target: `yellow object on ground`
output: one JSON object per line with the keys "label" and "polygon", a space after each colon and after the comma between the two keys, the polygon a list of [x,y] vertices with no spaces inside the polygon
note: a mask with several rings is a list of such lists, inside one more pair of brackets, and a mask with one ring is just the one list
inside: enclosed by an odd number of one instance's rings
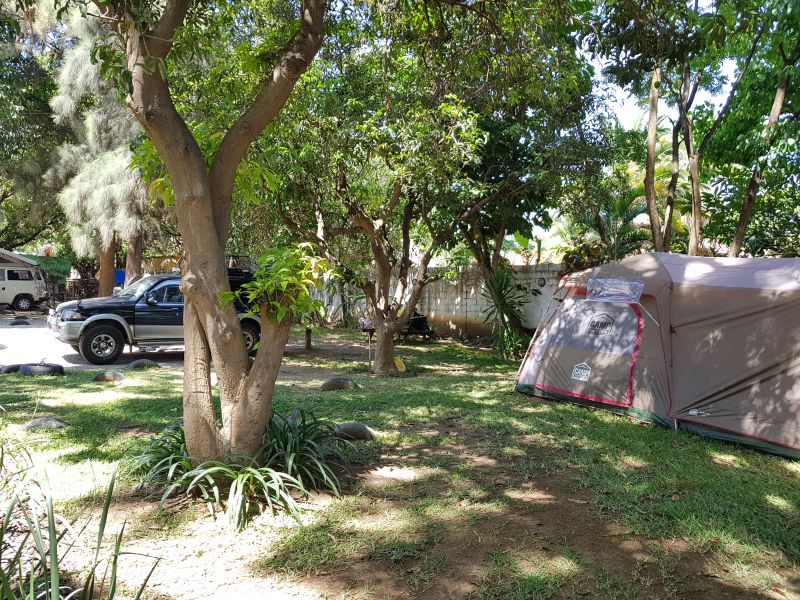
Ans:
{"label": "yellow object on ground", "polygon": [[395,357],[394,360],[395,366],[398,372],[402,373],[406,371],[406,368],[404,363],[400,357]]}

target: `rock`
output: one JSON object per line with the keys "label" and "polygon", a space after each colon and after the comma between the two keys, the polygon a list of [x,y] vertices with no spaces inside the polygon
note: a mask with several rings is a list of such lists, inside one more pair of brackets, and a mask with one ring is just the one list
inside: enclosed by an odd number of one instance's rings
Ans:
{"label": "rock", "polygon": [[4,350],[8,347],[4,346],[6,345],[0,344],[0,351],[3,350]]}
{"label": "rock", "polygon": [[359,387],[353,379],[344,377],[335,377],[324,382],[320,388],[321,391],[350,390],[353,390]]}
{"label": "rock", "polygon": [[353,440],[357,440],[370,441],[375,439],[375,432],[369,427],[363,423],[357,422],[350,422],[340,424],[335,427],[335,433],[340,437]]}
{"label": "rock", "polygon": [[22,428],[28,430],[45,429],[65,429],[68,425],[64,421],[56,417],[49,416],[47,417],[37,417],[27,422]]}
{"label": "rock", "polygon": [[125,379],[124,375],[117,371],[105,371],[100,373],[93,378],[93,381],[100,382],[119,382]]}
{"label": "rock", "polygon": [[147,359],[139,359],[132,362],[128,365],[128,369],[140,370],[141,369],[154,369],[159,368],[159,364],[154,361]]}

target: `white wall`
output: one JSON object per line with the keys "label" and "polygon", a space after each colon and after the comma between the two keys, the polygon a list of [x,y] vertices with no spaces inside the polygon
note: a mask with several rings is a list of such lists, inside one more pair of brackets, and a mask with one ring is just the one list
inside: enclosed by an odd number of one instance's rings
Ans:
{"label": "white wall", "polygon": [[[459,270],[459,277],[455,283],[439,280],[427,285],[423,292],[418,307],[419,311],[428,316],[430,323],[440,336],[465,337],[490,334],[490,327],[484,323],[484,309],[488,308],[489,303],[482,295],[483,283],[480,271],[476,268]],[[532,329],[536,328],[559,282],[560,264],[543,263],[538,265],[513,267],[516,273],[518,284],[529,289],[539,289],[540,295],[529,294],[529,300],[524,306],[525,325]],[[323,294],[329,315],[335,316],[339,308],[338,294]],[[364,310],[363,305],[360,310],[354,311],[358,317]]]}

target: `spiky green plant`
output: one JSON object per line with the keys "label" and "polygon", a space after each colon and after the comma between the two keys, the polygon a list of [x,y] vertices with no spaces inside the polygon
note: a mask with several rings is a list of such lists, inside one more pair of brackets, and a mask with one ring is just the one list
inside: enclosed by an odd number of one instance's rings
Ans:
{"label": "spiky green plant", "polygon": [[[46,485],[40,490],[36,482],[26,477],[32,464],[29,455],[22,449],[0,445],[0,480],[3,484],[5,506],[0,516],[0,597],[4,600],[93,600],[101,598],[114,600],[118,595],[117,582],[118,559],[121,555],[124,526],[114,538],[113,551],[109,554],[104,543],[107,520],[114,488],[114,476],[107,490],[92,555],[86,566],[80,587],[74,589],[61,585],[62,558],[81,541],[80,537],[87,527],[76,527],[74,523],[68,525],[55,511],[53,497]],[[159,560],[155,559],[151,568],[135,595],[134,600],[140,599]],[[31,499],[41,493],[44,500],[44,512],[40,511]],[[26,524],[23,530],[12,526],[21,521]],[[33,549],[32,555],[25,549]]]}
{"label": "spiky green plant", "polygon": [[514,273],[509,267],[500,266],[485,283],[485,288],[481,295],[489,301],[489,305],[484,311],[484,321],[492,326],[493,339],[502,356],[506,358],[517,358],[525,349],[527,340],[510,326],[512,319],[519,322],[524,319],[522,307],[527,298],[525,293],[517,284]]}
{"label": "spiky green plant", "polygon": [[300,506],[295,498],[308,496],[308,489],[326,488],[338,494],[338,481],[329,463],[330,459],[345,460],[344,450],[350,443],[337,437],[333,425],[301,410],[297,415],[288,418],[274,413],[264,438],[264,445],[257,458],[231,456],[225,461],[198,461],[189,456],[186,446],[183,425],[179,424],[167,428],[158,436],[153,436],[142,452],[127,461],[125,469],[146,485],[164,485],[162,504],[172,496],[181,493],[202,498],[213,515],[221,506],[230,526],[241,530],[253,515],[267,509],[273,512],[282,510],[297,518],[300,513]]}
{"label": "spiky green plant", "polygon": [[312,414],[302,410],[288,417],[275,413],[270,421],[264,440],[262,451],[266,464],[274,466],[297,478],[306,488],[326,488],[339,495],[339,482],[330,465],[331,460],[346,462],[346,449],[352,446],[352,442],[343,439],[336,434],[334,424],[317,418]]}

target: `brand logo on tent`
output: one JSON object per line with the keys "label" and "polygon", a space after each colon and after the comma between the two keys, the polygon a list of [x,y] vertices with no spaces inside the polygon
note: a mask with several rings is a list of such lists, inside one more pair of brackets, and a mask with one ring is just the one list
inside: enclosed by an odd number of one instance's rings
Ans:
{"label": "brand logo on tent", "polygon": [[591,374],[591,368],[588,364],[584,363],[579,363],[573,367],[571,375],[571,379],[582,381],[588,381]]}
{"label": "brand logo on tent", "polygon": [[590,335],[608,335],[611,333],[614,323],[614,319],[604,312],[593,317],[590,321],[587,328],[587,333]]}

